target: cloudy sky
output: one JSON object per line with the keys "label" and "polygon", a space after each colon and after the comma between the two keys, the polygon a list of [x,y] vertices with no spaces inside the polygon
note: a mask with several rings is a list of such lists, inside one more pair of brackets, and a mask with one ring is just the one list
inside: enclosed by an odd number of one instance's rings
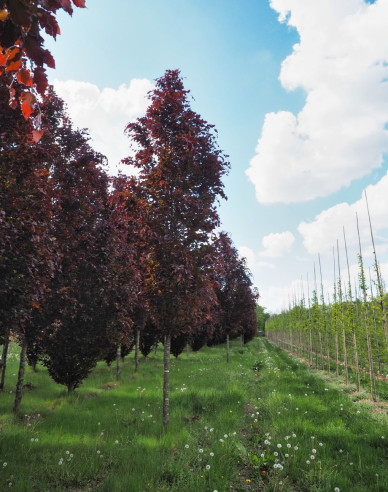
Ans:
{"label": "cloudy sky", "polygon": [[76,9],[72,18],[64,14],[59,19],[62,33],[55,42],[46,42],[56,60],[56,70],[50,71],[50,78],[60,96],[67,102],[70,114],[76,126],[89,128],[95,148],[107,156],[112,175],[120,168],[119,160],[129,154],[129,143],[123,132],[126,123],[141,115],[147,106],[146,94],[166,69],[180,68],[186,86],[193,96],[192,107],[219,130],[219,146],[230,156],[231,172],[224,181],[228,200],[220,205],[222,229],[229,232],[235,244],[247,261],[261,296],[260,303],[273,313],[288,306],[289,301],[314,288],[314,267],[320,284],[318,254],[321,260],[324,288],[329,293],[333,283],[333,249],[338,239],[341,267],[345,274],[343,228],[346,232],[352,282],[356,281],[358,244],[356,218],[358,213],[363,252],[367,267],[374,264],[364,194],[367,190],[378,257],[388,281],[388,20],[388,0],[146,0],[116,0],[107,4],[106,0],[88,0],[86,10]]}

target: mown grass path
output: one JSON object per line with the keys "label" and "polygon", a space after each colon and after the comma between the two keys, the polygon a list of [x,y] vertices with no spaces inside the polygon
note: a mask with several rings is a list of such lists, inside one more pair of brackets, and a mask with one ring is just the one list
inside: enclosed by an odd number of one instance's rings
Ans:
{"label": "mown grass path", "polygon": [[0,490],[31,491],[89,491],[124,492],[163,491],[206,492],[279,490],[324,491],[388,491],[387,460],[387,416],[385,412],[372,413],[370,403],[346,392],[334,381],[328,381],[315,371],[311,371],[262,339],[256,339],[242,349],[237,341],[232,343],[231,363],[225,364],[225,347],[206,348],[197,353],[184,353],[176,360],[172,360],[171,377],[171,424],[167,434],[163,433],[161,415],[162,391],[162,350],[141,361],[139,373],[134,373],[132,355],[124,362],[120,384],[114,381],[115,370],[101,363],[74,396],[68,397],[63,388],[52,383],[43,367],[39,367],[37,374],[27,367],[25,391],[20,418],[15,419],[10,412],[17,371],[16,346],[12,351],[4,393],[0,395]]}

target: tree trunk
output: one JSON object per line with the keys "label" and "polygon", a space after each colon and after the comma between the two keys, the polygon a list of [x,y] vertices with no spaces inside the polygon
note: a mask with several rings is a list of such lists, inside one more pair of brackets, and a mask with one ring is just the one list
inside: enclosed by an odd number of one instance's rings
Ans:
{"label": "tree trunk", "polygon": [[167,430],[169,422],[169,382],[170,362],[170,358],[171,336],[166,334],[164,341],[164,373],[163,396],[163,426],[165,431]]}
{"label": "tree trunk", "polygon": [[135,372],[137,372],[139,367],[139,353],[140,335],[140,331],[137,327],[136,329],[136,333],[135,352]]}
{"label": "tree trunk", "polygon": [[230,349],[229,334],[227,334],[226,341],[226,362],[229,363],[230,359]]}
{"label": "tree trunk", "polygon": [[186,343],[186,354],[188,357],[189,353],[189,343]]}
{"label": "tree trunk", "polygon": [[116,361],[116,381],[118,381],[120,380],[121,372],[121,344],[118,344],[117,348]]}
{"label": "tree trunk", "polygon": [[341,323],[342,331],[342,339],[343,347],[344,367],[344,375],[345,385],[347,386],[349,385],[348,364],[347,348],[346,343],[346,339],[345,326],[343,316],[343,312],[342,315]]}
{"label": "tree trunk", "polygon": [[244,334],[241,334],[240,337],[241,347],[244,347]]}
{"label": "tree trunk", "polygon": [[336,377],[339,377],[339,344],[337,327],[336,325],[335,332],[335,345],[336,363]]}
{"label": "tree trunk", "polygon": [[25,367],[26,363],[27,347],[27,341],[25,337],[23,337],[22,342],[20,356],[20,361],[19,366],[18,377],[16,387],[15,397],[13,409],[13,413],[17,413],[19,410],[22,398],[22,394],[24,378]]}
{"label": "tree trunk", "polygon": [[0,390],[3,390],[4,386],[6,369],[7,357],[9,342],[8,333],[7,336],[3,346],[2,354],[2,358],[1,363],[2,361],[1,375],[0,386]]}
{"label": "tree trunk", "polygon": [[358,355],[357,342],[356,335],[354,327],[353,328],[353,344],[354,358],[354,362],[356,374],[356,384],[357,392],[360,392],[361,388],[360,377],[359,362]]}
{"label": "tree trunk", "polygon": [[69,396],[70,395],[71,395],[75,393],[75,384],[73,383],[69,383],[67,386]]}
{"label": "tree trunk", "polygon": [[[309,326],[309,363],[312,368],[313,364],[313,348],[312,335],[312,331],[310,325]],[[310,324],[310,321],[309,322]]]}

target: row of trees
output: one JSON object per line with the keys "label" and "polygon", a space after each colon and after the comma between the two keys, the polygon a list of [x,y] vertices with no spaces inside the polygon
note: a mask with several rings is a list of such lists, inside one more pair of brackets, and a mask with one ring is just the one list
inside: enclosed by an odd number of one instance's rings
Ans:
{"label": "row of trees", "polygon": [[150,103],[145,116],[128,125],[126,130],[134,150],[125,162],[139,169],[136,177],[119,176],[110,180],[103,169],[105,158],[91,149],[86,132],[73,128],[62,102],[49,87],[39,108],[44,128],[43,138],[37,143],[29,134],[29,126],[24,117],[9,107],[8,79],[0,78],[0,154],[0,335],[4,344],[2,386],[5,374],[7,341],[11,335],[22,345],[14,411],[18,410],[21,399],[25,362],[42,361],[55,381],[74,391],[100,359],[112,360],[112,352],[118,355],[135,345],[137,356],[141,339],[144,353],[158,340],[164,342],[164,426],[168,425],[168,382],[170,351],[177,356],[189,342],[195,351],[203,346],[228,341],[230,337],[243,335],[246,341],[254,336],[256,329],[255,302],[257,297],[245,264],[226,233],[215,233],[219,224],[217,201],[225,197],[221,179],[230,167],[226,157],[217,147],[214,128],[192,111],[178,70],[166,72],[149,95]]}
{"label": "row of trees", "polygon": [[[344,276],[341,275],[341,262],[338,241],[336,251],[333,249],[334,269],[334,282],[332,295],[325,295],[321,277],[320,290],[317,286],[317,275],[314,267],[314,286],[311,297],[303,294],[299,300],[295,300],[288,310],[273,316],[267,321],[266,328],[268,338],[276,344],[308,360],[310,364],[330,373],[334,366],[337,377],[342,366],[345,385],[349,385],[350,368],[354,373],[357,392],[361,389],[361,373],[367,373],[372,400],[377,400],[376,377],[384,378],[388,372],[388,336],[386,312],[388,304],[388,296],[384,291],[379,265],[375,252],[374,259],[375,280],[372,280],[371,272],[365,272],[360,239],[359,243],[359,266],[358,281],[352,285],[350,274],[345,233],[344,234],[344,249],[347,269]],[[372,244],[374,249],[373,233],[371,227]]]}

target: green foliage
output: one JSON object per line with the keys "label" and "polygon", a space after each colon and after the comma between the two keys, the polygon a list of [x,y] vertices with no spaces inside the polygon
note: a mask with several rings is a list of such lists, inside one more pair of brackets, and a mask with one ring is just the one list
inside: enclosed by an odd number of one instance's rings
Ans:
{"label": "green foliage", "polygon": [[258,332],[265,332],[265,325],[266,321],[270,318],[270,313],[266,312],[266,308],[258,304],[256,304],[256,310],[257,328]]}

